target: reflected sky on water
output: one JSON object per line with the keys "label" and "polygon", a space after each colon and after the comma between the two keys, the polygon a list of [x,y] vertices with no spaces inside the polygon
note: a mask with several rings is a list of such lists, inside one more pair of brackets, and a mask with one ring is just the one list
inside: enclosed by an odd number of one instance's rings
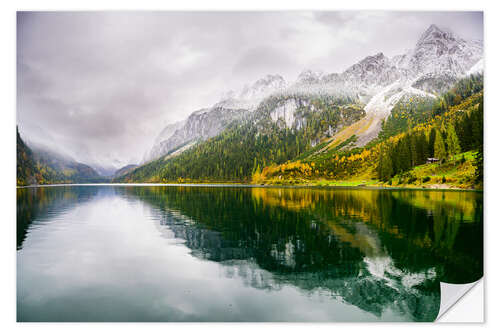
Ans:
{"label": "reflected sky on water", "polygon": [[18,321],[433,321],[439,310],[439,281],[464,284],[482,277],[482,192],[383,190],[190,187],[69,186],[61,187],[18,189],[17,274]]}

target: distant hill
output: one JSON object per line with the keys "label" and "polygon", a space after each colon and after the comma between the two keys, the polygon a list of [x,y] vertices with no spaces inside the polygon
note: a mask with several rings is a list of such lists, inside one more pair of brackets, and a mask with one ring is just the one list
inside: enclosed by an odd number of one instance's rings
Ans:
{"label": "distant hill", "polygon": [[104,182],[105,178],[101,177],[93,168],[85,164],[77,162],[72,159],[44,148],[39,148],[31,149],[22,139],[17,129],[17,185],[21,186],[41,184],[74,183],[85,183]]}
{"label": "distant hill", "polygon": [[39,176],[39,173],[36,167],[36,162],[35,162],[33,153],[29,147],[25,144],[21,137],[17,128],[16,127],[17,145],[17,185],[20,186],[32,184],[38,182],[37,176]]}
{"label": "distant hill", "polygon": [[113,178],[120,177],[126,174],[132,170],[138,167],[138,165],[136,164],[129,164],[115,171]]}

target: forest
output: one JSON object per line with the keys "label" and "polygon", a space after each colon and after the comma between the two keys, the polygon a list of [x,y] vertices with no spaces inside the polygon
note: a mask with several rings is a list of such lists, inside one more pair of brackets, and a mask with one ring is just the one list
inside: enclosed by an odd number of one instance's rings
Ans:
{"label": "forest", "polygon": [[41,151],[33,151],[22,139],[18,129],[16,127],[17,145],[17,165],[16,186],[25,186],[37,184],[52,184],[75,183],[98,183],[108,181],[102,177],[93,169],[87,165],[56,156],[53,152]]}
{"label": "forest", "polygon": [[[273,95],[264,100],[254,112],[242,120],[235,120],[218,135],[205,141],[189,143],[190,147],[180,154],[170,154],[146,164],[118,173],[112,182],[197,183],[216,183],[220,182],[280,185],[341,185],[412,186],[425,187],[438,184],[443,187],[470,188],[481,188],[483,175],[483,74],[477,74],[461,79],[449,90],[437,98],[413,97],[396,103],[388,117],[383,121],[378,136],[362,148],[353,148],[357,138],[353,135],[333,146],[329,144],[333,135],[342,129],[365,118],[364,105],[352,97],[315,94],[287,94]],[[25,143],[17,130],[17,185],[92,182],[107,181],[87,165],[71,161],[58,159],[48,153],[34,152]],[[276,116],[275,112],[286,112],[286,105],[294,104],[293,118],[285,120]]]}
{"label": "forest", "polygon": [[[161,158],[113,180],[117,182],[226,182],[268,184],[308,184],[327,185],[350,184],[405,185],[446,184],[458,187],[482,187],[483,139],[483,75],[477,74],[459,80],[451,89],[435,99],[417,97],[397,103],[383,124],[378,137],[362,148],[349,148],[349,143],[355,141],[356,137],[351,137],[331,149],[322,149],[331,135],[330,130],[350,125],[364,117],[363,105],[357,104],[352,98],[335,98],[323,96],[273,96],[261,104],[256,114],[243,122],[234,122],[218,136],[197,144],[180,155]],[[292,98],[302,104],[295,112],[295,117],[302,120],[303,126],[289,128],[283,123],[270,121],[270,111]]]}
{"label": "forest", "polygon": [[[473,76],[458,82],[454,88],[447,92],[426,109],[416,104],[407,104],[406,110],[399,104],[394,108],[384,124],[378,138],[363,148],[358,148],[345,151],[332,150],[319,154],[309,154],[280,165],[272,165],[265,168],[259,173],[254,174],[254,182],[272,184],[288,183],[295,184],[321,180],[329,184],[337,184],[344,179],[344,185],[385,185],[414,185],[447,184],[462,188],[481,187],[483,175],[483,89],[481,76]],[[389,131],[394,135],[388,136]]]}
{"label": "forest", "polygon": [[[242,122],[234,122],[224,131],[219,135],[198,144],[178,156],[162,158],[145,165],[115,180],[119,182],[186,182],[201,181],[222,182],[226,181],[239,182],[250,182],[253,173],[267,165],[285,162],[296,157],[308,149],[311,142],[316,141],[332,128],[348,125],[362,118],[365,114],[361,105],[355,104],[351,99],[342,97],[334,98],[330,96],[286,96],[272,97],[262,104],[252,117]],[[270,112],[290,99],[297,100],[306,106],[300,107],[295,111],[299,118],[308,124],[299,128],[290,128],[279,121],[274,123],[271,119]],[[311,105],[316,111],[311,112]]]}

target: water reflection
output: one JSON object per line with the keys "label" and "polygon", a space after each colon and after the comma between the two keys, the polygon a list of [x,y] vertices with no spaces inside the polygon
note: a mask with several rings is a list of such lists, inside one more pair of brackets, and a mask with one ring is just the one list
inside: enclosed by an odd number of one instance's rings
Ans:
{"label": "water reflection", "polygon": [[[56,194],[50,189],[34,194],[18,193],[18,209],[30,211],[30,215],[18,217],[18,242],[24,238],[29,221],[40,220],[49,209],[35,208],[30,206],[71,205],[86,198],[107,196],[125,199],[131,206],[137,201],[150,207],[148,215],[160,235],[169,240],[181,241],[195,258],[217,263],[223,270],[225,279],[241,281],[255,290],[282,292],[292,286],[311,299],[320,298],[352,306],[375,317],[369,318],[357,313],[352,318],[344,311],[340,317],[321,319],[305,316],[303,320],[406,320],[425,321],[434,320],[439,310],[439,282],[464,283],[475,281],[482,276],[482,194],[469,192],[346,190],[185,187],[98,187],[69,187]],[[214,312],[211,319],[190,318],[195,320],[295,320],[276,314],[269,319],[252,314],[248,311],[240,317],[226,317]],[[166,320],[182,320],[175,316]]]}
{"label": "water reflection", "polygon": [[[37,225],[42,225],[52,218],[62,214],[78,205],[88,201],[98,194],[98,188],[94,187],[81,187],[77,189],[73,187],[58,186],[54,187],[18,188],[16,192],[17,206],[16,204],[17,214],[17,250],[21,249],[29,228],[35,229]],[[34,225],[31,224],[36,221]]]}
{"label": "water reflection", "polygon": [[[210,260],[220,261],[250,259],[255,260],[259,267],[274,273],[275,279],[282,283],[291,283],[305,290],[327,288],[346,301],[379,316],[385,308],[396,305],[398,311],[410,313],[414,320],[433,320],[439,309],[439,282],[464,283],[474,281],[482,276],[482,199],[480,194],[461,192],[342,190],[281,189],[254,188],[250,189],[218,189],[190,187],[172,188],[130,188],[126,190],[166,212],[162,223],[168,224],[175,220],[173,229],[176,237],[186,239],[186,244],[197,255]],[[197,223],[178,223],[190,219]]]}

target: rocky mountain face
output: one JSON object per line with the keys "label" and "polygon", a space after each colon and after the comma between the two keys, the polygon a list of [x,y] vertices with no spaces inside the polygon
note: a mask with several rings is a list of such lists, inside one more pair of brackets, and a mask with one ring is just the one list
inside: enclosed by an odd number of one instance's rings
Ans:
{"label": "rocky mountain face", "polygon": [[269,75],[258,80],[251,85],[245,86],[242,91],[238,94],[233,91],[225,94],[221,101],[220,101],[210,108],[198,110],[192,113],[186,120],[166,126],[158,136],[153,147],[144,158],[144,162],[152,161],[168,154],[173,153],[190,143],[210,138],[220,133],[231,121],[240,119],[247,113],[255,110],[261,101],[272,94],[283,90],[286,86],[285,80],[279,75]]}
{"label": "rocky mountain face", "polygon": [[431,99],[451,88],[457,80],[473,72],[482,71],[483,46],[481,41],[467,41],[448,31],[443,30],[432,24],[421,36],[414,47],[403,54],[389,59],[381,53],[366,58],[349,68],[338,76],[361,99],[368,100],[365,107],[366,119],[361,120],[371,125],[353,132],[358,139],[355,146],[361,147],[377,136],[381,128],[381,121],[387,117],[396,103],[402,100],[409,100],[414,97]]}
{"label": "rocky mountain face", "polygon": [[342,80],[351,86],[352,89],[361,88],[372,90],[380,89],[399,79],[405,75],[405,70],[395,67],[383,53],[379,53],[375,55],[367,57],[352,66],[342,73]]}
{"label": "rocky mountain face", "polygon": [[482,58],[482,52],[483,46],[481,41],[467,41],[457,36],[450,31],[446,31],[439,28],[433,24],[424,32],[418,41],[414,49],[402,56],[397,66],[401,68],[406,68],[410,70],[413,75],[419,75],[431,73],[447,73],[451,75],[458,76],[464,73]]}
{"label": "rocky mountain face", "polygon": [[482,71],[483,46],[481,41],[468,41],[433,24],[421,36],[413,48],[403,54],[389,58],[381,52],[365,58],[351,66],[341,73],[330,73],[308,70],[303,71],[294,82],[288,83],[279,75],[268,75],[247,86],[240,92],[230,92],[212,107],[194,112],[183,122],[167,126],[160,134],[145,160],[150,161],[173,152],[190,143],[210,138],[218,134],[232,121],[240,119],[256,110],[261,103],[269,103],[269,99],[281,96],[281,101],[268,113],[273,121],[278,122],[289,128],[299,129],[307,124],[297,114],[298,110],[314,112],[314,105],[303,101],[304,96],[345,96],[365,105],[366,116],[371,124],[368,129],[364,125],[363,132],[353,133],[360,138],[358,144],[363,145],[375,137],[380,130],[380,122],[389,115],[393,106],[402,99],[408,99],[414,96],[432,98],[448,89],[460,78],[473,72]]}
{"label": "rocky mountain face", "polygon": [[278,91],[284,90],[286,87],[286,83],[282,76],[278,75],[268,75],[256,81],[253,85],[249,86],[245,86],[239,96],[239,99],[244,100],[260,100],[265,97],[269,96],[269,95]]}
{"label": "rocky mountain face", "polygon": [[145,154],[142,161],[143,163],[151,161],[160,157],[166,154],[169,150],[164,150],[165,143],[164,142],[174,135],[174,133],[185,125],[186,120],[181,120],[183,121],[176,122],[172,124],[168,124],[160,133],[156,138],[152,149]]}
{"label": "rocky mountain face", "polygon": [[[340,75],[341,79],[355,89],[355,87],[371,88],[375,91],[380,90],[395,82],[407,83],[416,88],[432,93],[441,93],[450,87],[458,78],[462,76],[475,64],[482,59],[483,46],[481,41],[467,41],[448,31],[442,30],[433,24],[421,35],[414,48],[409,50],[405,53],[389,59],[382,53],[367,57],[350,67]],[[434,83],[430,81],[438,81]]]}
{"label": "rocky mountain face", "polygon": [[[483,52],[482,41],[467,41],[448,31],[442,30],[435,25],[431,25],[420,37],[414,48],[401,55],[396,56],[390,59],[381,52],[372,56],[368,56],[348,68],[344,72],[327,74],[308,70],[301,73],[295,82],[284,91],[303,92],[315,94],[329,94],[355,97],[361,102],[366,104],[365,110],[368,117],[373,118],[369,139],[373,139],[380,129],[380,120],[386,117],[397,102],[403,99],[409,99],[415,96],[426,98],[433,98],[449,89],[459,78],[474,72],[482,72],[483,64],[482,58]],[[281,112],[281,117],[287,124],[295,121],[294,116],[293,103],[288,102],[276,110],[275,114]],[[364,145],[368,140],[360,140]],[[364,133],[355,133],[359,136]]]}
{"label": "rocky mountain face", "polygon": [[[216,104],[213,108],[203,109],[194,112],[183,122],[163,140],[157,140],[158,142],[151,150],[148,155],[148,161],[154,160],[166,155],[173,153],[190,143],[210,138],[218,134],[232,121],[241,118],[245,113],[247,109],[239,109],[227,108]],[[170,133],[163,129],[162,133]]]}

